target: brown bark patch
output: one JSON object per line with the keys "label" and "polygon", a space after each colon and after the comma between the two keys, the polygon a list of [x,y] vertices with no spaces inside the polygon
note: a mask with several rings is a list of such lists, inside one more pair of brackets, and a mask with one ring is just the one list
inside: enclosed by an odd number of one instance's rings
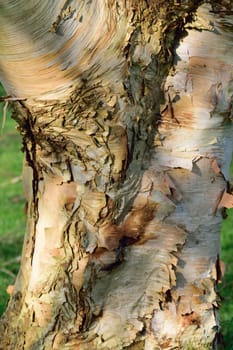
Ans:
{"label": "brown bark patch", "polygon": [[233,208],[233,195],[228,193],[225,191],[222,196],[220,201],[218,205],[218,208],[226,208],[228,209]]}
{"label": "brown bark patch", "polygon": [[121,228],[116,225],[112,223],[110,223],[100,227],[99,229],[98,246],[110,250],[110,251],[115,249],[119,246],[119,242],[122,237],[122,232]]}
{"label": "brown bark patch", "polygon": [[129,237],[136,239],[140,236],[142,236],[145,231],[145,228],[150,221],[154,218],[157,205],[156,203],[150,202],[144,208],[137,210],[132,210],[126,218],[122,226],[122,231],[124,232],[124,236]]}
{"label": "brown bark patch", "polygon": [[189,326],[193,324],[197,325],[198,326],[199,326],[201,321],[197,314],[195,312],[191,312],[191,313],[183,315],[182,316],[182,325],[184,328]]}

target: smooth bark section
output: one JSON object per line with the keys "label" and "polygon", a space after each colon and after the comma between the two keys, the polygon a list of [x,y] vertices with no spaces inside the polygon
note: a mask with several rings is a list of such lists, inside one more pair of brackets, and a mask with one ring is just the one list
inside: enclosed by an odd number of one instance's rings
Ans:
{"label": "smooth bark section", "polygon": [[[219,272],[219,237],[221,214],[218,204],[225,189],[232,142],[232,123],[226,124],[231,114],[232,88],[232,70],[232,34],[225,30],[232,22],[232,17],[215,18],[206,7],[201,8],[196,20],[190,24],[195,6],[192,1],[172,6],[164,1],[102,1],[76,1],[51,3],[45,0],[43,11],[37,1],[34,12],[55,11],[37,37],[38,23],[33,24],[29,18],[15,27],[7,19],[3,28],[10,33],[11,44],[17,55],[13,55],[4,39],[1,44],[5,49],[1,62],[1,67],[9,94],[27,98],[14,103],[15,115],[22,133],[25,152],[24,185],[28,206],[28,224],[24,245],[21,269],[16,282],[15,290],[0,327],[1,339],[0,349],[50,350],[79,349],[171,349],[178,347],[214,345],[218,326],[216,315],[218,303],[215,287]],[[34,56],[27,62],[19,44],[25,32],[33,37],[33,44],[26,49]],[[10,1],[10,6],[1,5],[15,21],[16,1]],[[218,62],[209,54],[209,43],[216,40],[219,44],[212,53]],[[189,34],[181,44],[175,57],[175,50],[184,33],[185,26]],[[22,14],[32,3],[24,8],[21,0]],[[28,63],[27,75],[22,67]],[[19,40],[13,33],[18,30]],[[39,73],[34,81],[35,70]],[[215,162],[221,170],[217,172]]]}
{"label": "smooth bark section", "polygon": [[122,76],[121,72],[123,63],[122,51],[126,41],[132,32],[128,26],[127,16],[132,17],[131,6],[124,7],[119,5],[120,14],[117,15],[115,2],[104,0],[100,2],[96,0],[92,1],[81,1],[77,0],[69,1],[55,1],[48,0],[42,1],[17,1],[11,0],[6,3],[1,4],[1,11],[0,24],[2,29],[0,39],[2,43],[1,58],[1,79],[8,93],[13,96],[30,98],[32,96],[45,99],[67,98],[74,88],[74,83],[78,84],[80,81],[88,79],[90,72],[92,80],[105,72],[105,78],[114,81]]}

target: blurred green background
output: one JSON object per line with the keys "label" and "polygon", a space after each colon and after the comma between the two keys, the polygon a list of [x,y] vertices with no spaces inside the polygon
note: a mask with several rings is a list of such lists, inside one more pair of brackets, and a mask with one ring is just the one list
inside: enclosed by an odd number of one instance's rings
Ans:
{"label": "blurred green background", "polygon": [[[21,151],[21,141],[20,136],[16,129],[16,124],[10,117],[10,111],[8,110],[3,128],[1,128],[2,120],[3,102],[0,106],[0,207],[0,315],[2,314],[7,304],[8,296],[6,290],[8,286],[13,284],[18,270],[22,245],[26,222],[24,211],[25,202],[22,193],[22,183],[21,172],[23,155]],[[223,349],[233,350],[233,210],[228,210],[228,218],[224,220],[221,234],[222,248],[221,260],[225,261],[226,269],[224,279],[218,289],[222,299],[222,306],[220,310],[220,316],[224,341]],[[0,96],[5,94],[0,85]],[[232,175],[233,173],[233,164],[232,166]]]}
{"label": "blurred green background", "polygon": [[[21,174],[23,154],[20,150],[21,146],[21,139],[19,134],[16,129],[16,124],[10,117],[10,113],[9,109],[6,116],[6,120],[3,127],[2,123],[3,119],[3,110],[4,104],[0,103],[0,165],[1,163],[0,172],[0,314],[3,312],[8,300],[8,295],[6,292],[7,286],[13,284],[19,267],[19,262],[26,222],[26,218],[23,213],[24,203],[25,203],[22,192],[22,181]],[[6,95],[5,94],[0,84],[0,96]]]}

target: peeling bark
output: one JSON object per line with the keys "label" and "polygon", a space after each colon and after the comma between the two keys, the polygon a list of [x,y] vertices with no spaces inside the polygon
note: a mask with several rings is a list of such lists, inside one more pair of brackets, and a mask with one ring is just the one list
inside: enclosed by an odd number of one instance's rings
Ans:
{"label": "peeling bark", "polygon": [[[186,1],[183,5],[176,3],[168,4],[164,1],[49,1],[37,2],[9,1],[7,5],[1,4],[0,22],[3,29],[0,44],[3,49],[0,61],[0,70],[7,92],[17,100],[13,102],[14,114],[22,135],[25,154],[24,177],[24,191],[27,202],[28,220],[20,270],[11,299],[0,325],[1,342],[0,349],[56,349],[117,349],[182,349],[193,343],[198,348],[207,345],[215,346],[219,326],[217,317],[218,299],[215,289],[219,277],[219,237],[222,207],[231,202],[226,196],[229,164],[232,151],[232,30],[232,15],[225,13],[218,16],[205,4],[193,15],[200,2]],[[27,16],[33,4],[33,16]]]}

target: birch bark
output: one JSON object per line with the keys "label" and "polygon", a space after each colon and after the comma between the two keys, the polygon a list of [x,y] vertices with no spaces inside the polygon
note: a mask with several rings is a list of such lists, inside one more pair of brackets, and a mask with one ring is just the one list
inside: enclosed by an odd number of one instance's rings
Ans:
{"label": "birch bark", "polygon": [[228,171],[232,150],[232,31],[233,19],[227,7],[216,10],[205,4],[194,14],[200,2],[187,1],[183,4],[163,1],[48,1],[11,1],[0,3],[1,47],[0,71],[3,83],[9,95],[18,100],[13,103],[14,113],[22,135],[25,154],[24,177],[24,190],[28,206],[28,220],[20,271],[15,284],[15,289],[0,325],[1,342],[0,349],[50,350],[67,349],[184,349],[191,345],[197,348],[216,345],[219,326],[217,317],[218,299],[215,288],[221,273],[219,258],[219,237],[222,207],[229,205],[232,197],[227,192]]}

